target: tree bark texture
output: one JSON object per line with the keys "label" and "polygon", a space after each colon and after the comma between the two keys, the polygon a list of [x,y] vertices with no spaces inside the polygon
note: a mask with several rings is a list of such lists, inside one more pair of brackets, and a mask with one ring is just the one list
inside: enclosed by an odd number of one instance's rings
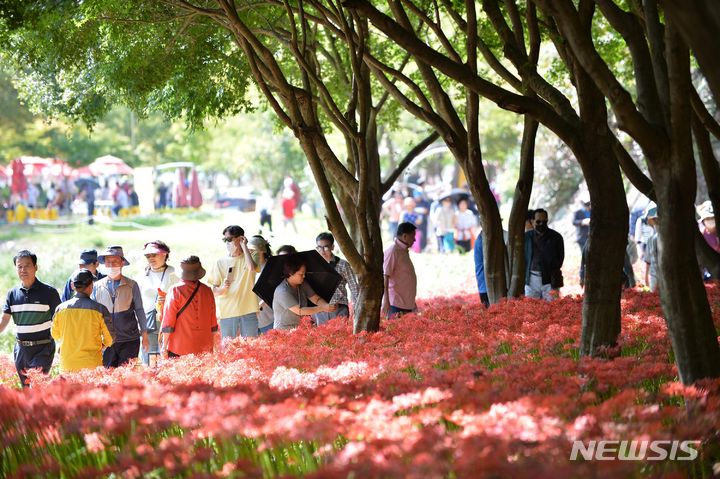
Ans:
{"label": "tree bark texture", "polygon": [[581,128],[581,151],[576,154],[586,180],[592,207],[590,230],[587,247],[585,274],[585,288],[580,351],[581,355],[603,355],[605,349],[615,345],[621,330],[620,298],[622,287],[622,270],[628,238],[628,210],[620,167],[613,150],[613,138],[607,126],[607,114],[602,93],[579,66],[574,75],[579,100]]}
{"label": "tree bark texture", "polygon": [[508,242],[507,246],[509,279],[508,296],[517,298],[524,294],[525,278],[524,236],[528,207],[532,190],[534,174],[534,151],[538,125],[537,121],[526,115],[524,119],[524,127],[521,147],[520,170],[514,193],[512,209],[510,215],[508,231]]}
{"label": "tree bark texture", "polygon": [[690,129],[691,113],[688,100],[691,88],[689,54],[673,24],[669,20],[666,31],[668,74],[670,83],[671,135],[671,149],[665,155],[650,163],[658,200],[659,229],[658,248],[658,281],[661,300],[681,381],[685,384],[690,384],[704,378],[720,376],[720,350],[709,304],[696,259],[695,248],[696,234],[688,234],[687,231],[697,231],[694,207],[696,181]]}

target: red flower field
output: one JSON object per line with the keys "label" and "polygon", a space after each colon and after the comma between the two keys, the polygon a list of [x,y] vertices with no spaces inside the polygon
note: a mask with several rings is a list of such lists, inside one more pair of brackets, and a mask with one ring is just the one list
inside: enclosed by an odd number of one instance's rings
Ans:
{"label": "red flower field", "polygon": [[[154,370],[126,367],[111,371],[100,369],[56,378],[33,374],[33,389],[17,390],[14,365],[5,357],[0,368],[0,442],[0,476],[96,477],[114,474],[124,477],[251,477],[301,475],[320,478],[353,477],[659,477],[707,477],[720,467],[720,380],[686,388],[679,384],[657,295],[628,290],[623,297],[623,330],[617,356],[612,360],[578,358],[582,303],[579,297],[566,297],[552,304],[530,299],[506,302],[484,311],[475,295],[422,302],[419,313],[384,323],[381,333],[353,336],[347,319],[313,329],[307,322],[294,332],[275,331],[257,340],[235,340],[220,354],[171,360]],[[569,459],[575,441],[692,441],[699,454],[696,460],[641,460],[609,460]],[[716,324],[720,327],[720,287],[707,286]]]}

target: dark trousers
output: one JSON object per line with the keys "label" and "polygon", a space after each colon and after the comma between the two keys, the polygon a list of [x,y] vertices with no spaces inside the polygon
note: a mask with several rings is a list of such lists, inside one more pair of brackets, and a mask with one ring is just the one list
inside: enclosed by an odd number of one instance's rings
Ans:
{"label": "dark trousers", "polygon": [[412,310],[400,308],[390,305],[389,309],[387,313],[387,317],[388,319],[401,316],[408,313],[412,312]]}
{"label": "dark trousers", "polygon": [[489,298],[487,293],[483,293],[482,292],[478,293],[480,294],[481,303],[487,308],[488,308],[490,304],[489,302]]}
{"label": "dark trousers", "polygon": [[461,254],[469,252],[472,248],[471,244],[471,240],[456,240],[455,242],[458,247],[461,248],[460,251]]}
{"label": "dark trousers", "polygon": [[138,357],[140,346],[140,339],[129,341],[126,342],[114,343],[103,352],[103,365],[107,368],[119,367],[125,365],[132,359],[137,359]]}
{"label": "dark trousers", "polygon": [[270,213],[266,210],[261,210],[260,215],[260,226],[262,227],[266,224],[267,224],[270,232],[272,232],[272,218]]}
{"label": "dark trousers", "polygon": [[19,378],[23,387],[28,387],[27,378],[23,372],[28,369],[40,368],[44,374],[48,374],[50,370],[55,352],[55,341],[49,343],[35,346],[22,346],[16,343],[14,349],[14,359]]}

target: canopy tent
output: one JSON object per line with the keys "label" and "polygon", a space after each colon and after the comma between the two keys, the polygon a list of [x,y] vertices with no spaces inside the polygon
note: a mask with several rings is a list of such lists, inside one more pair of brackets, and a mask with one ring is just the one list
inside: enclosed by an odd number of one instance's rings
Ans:
{"label": "canopy tent", "polygon": [[201,208],[203,201],[202,194],[200,190],[197,171],[193,168],[191,172],[191,176],[189,196],[189,202],[191,207],[196,208]]}
{"label": "canopy tent", "polygon": [[53,160],[45,158],[30,156],[22,156],[17,158],[13,162],[13,166],[17,160],[21,166],[22,165],[23,172],[25,176],[30,178],[42,176],[43,174],[48,172],[48,169],[53,165]]}
{"label": "canopy tent", "polygon": [[95,161],[87,166],[92,176],[132,175],[133,169],[121,159],[111,155],[106,155],[96,159]]}
{"label": "canopy tent", "polygon": [[58,158],[53,158],[50,165],[47,170],[50,176],[55,177],[66,177],[77,178],[79,175],[79,171],[73,168],[70,164],[63,160]]}

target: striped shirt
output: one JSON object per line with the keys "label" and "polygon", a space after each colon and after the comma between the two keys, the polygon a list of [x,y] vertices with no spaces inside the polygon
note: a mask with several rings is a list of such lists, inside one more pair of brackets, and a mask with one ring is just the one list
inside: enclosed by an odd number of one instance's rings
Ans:
{"label": "striped shirt", "polygon": [[34,283],[28,288],[17,286],[10,290],[7,294],[3,312],[11,315],[16,326],[17,339],[31,341],[51,339],[51,332],[52,318],[57,307],[60,303],[60,297],[56,289],[36,279]]}

